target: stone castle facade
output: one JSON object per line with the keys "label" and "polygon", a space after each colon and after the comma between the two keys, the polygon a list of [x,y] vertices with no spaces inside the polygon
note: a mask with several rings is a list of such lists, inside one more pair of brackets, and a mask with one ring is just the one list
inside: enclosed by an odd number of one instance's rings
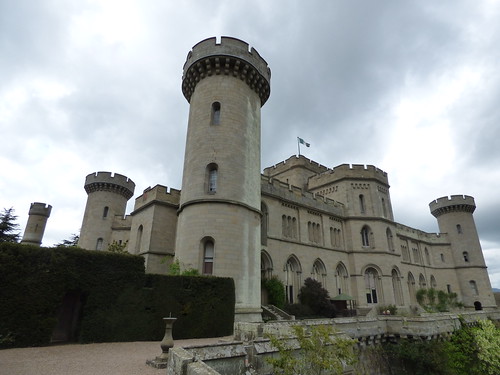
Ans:
{"label": "stone castle facade", "polygon": [[261,304],[266,302],[260,287],[261,278],[278,277],[285,283],[288,302],[296,302],[300,288],[306,278],[311,277],[321,282],[333,298],[342,293],[353,296],[359,308],[393,304],[404,309],[416,304],[416,291],[421,288],[434,288],[455,293],[468,309],[488,309],[496,306],[473,217],[475,205],[473,197],[458,195],[440,198],[430,203],[431,213],[437,218],[441,234],[432,234],[394,222],[387,173],[371,165],[344,165],[328,168],[302,156],[295,156],[260,171],[260,109],[270,95],[270,69],[257,51],[238,39],[223,37],[219,44],[214,37],[198,43],[189,53],[184,68],[182,92],[190,104],[182,187],[182,192],[162,185],[147,188],[136,198],[133,211],[126,216],[126,203],[134,195],[135,183],[123,175],[100,172],[87,175],[84,187],[88,195],[78,246],[88,249],[105,250],[113,241],[125,245],[128,252],[144,256],[147,272],[166,273],[170,262],[177,258],[183,268],[195,268],[202,274],[233,277],[236,287],[236,321],[260,321]]}

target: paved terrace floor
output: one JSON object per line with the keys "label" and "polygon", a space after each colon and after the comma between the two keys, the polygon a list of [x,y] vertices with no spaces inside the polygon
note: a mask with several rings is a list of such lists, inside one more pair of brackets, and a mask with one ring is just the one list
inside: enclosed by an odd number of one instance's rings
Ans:
{"label": "paved terrace floor", "polygon": [[[162,375],[166,373],[165,369],[156,369],[145,364],[147,359],[153,359],[161,353],[160,342],[127,342],[121,343],[75,344],[58,345],[43,347],[21,348],[0,350],[0,375]],[[173,346],[183,346],[200,345],[232,340],[232,336],[225,337],[185,340],[176,340]]]}

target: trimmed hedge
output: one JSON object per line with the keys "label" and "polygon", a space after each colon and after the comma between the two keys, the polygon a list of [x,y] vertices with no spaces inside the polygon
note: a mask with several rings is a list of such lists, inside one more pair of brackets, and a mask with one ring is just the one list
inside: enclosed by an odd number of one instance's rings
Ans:
{"label": "trimmed hedge", "polygon": [[82,343],[97,342],[161,340],[164,334],[165,326],[162,318],[170,315],[177,318],[173,332],[174,338],[216,337],[231,334],[233,329],[235,296],[233,279],[229,278],[151,275],[145,275],[143,257],[102,251],[91,251],[74,248],[43,248],[12,243],[0,243],[0,348],[48,345],[57,320],[58,310],[67,292],[78,291],[85,297],[77,338]]}

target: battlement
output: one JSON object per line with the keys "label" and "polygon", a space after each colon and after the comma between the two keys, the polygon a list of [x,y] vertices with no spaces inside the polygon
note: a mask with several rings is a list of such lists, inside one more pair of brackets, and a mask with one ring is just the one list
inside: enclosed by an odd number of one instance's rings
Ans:
{"label": "battlement", "polygon": [[320,174],[309,178],[309,188],[314,189],[324,185],[333,183],[345,179],[354,179],[358,180],[363,179],[369,179],[378,181],[387,186],[389,186],[388,177],[387,173],[380,169],[372,165],[354,164],[342,164],[331,169],[328,169]]}
{"label": "battlement", "polygon": [[117,193],[123,195],[127,200],[132,197],[135,189],[135,184],[132,180],[125,176],[120,174],[113,174],[110,172],[96,172],[86,176],[85,184],[84,187],[88,195],[89,194],[96,191],[108,191]]}
{"label": "battlement", "polygon": [[271,177],[279,174],[290,169],[300,167],[307,169],[317,174],[319,174],[329,170],[327,167],[320,164],[316,162],[301,155],[298,156],[294,155],[286,160],[264,169],[264,174]]}
{"label": "battlement", "polygon": [[450,197],[446,196],[437,199],[429,203],[431,214],[437,218],[443,214],[451,212],[464,212],[473,213],[476,207],[475,202],[473,197],[465,195],[451,195]]}
{"label": "battlement", "polygon": [[153,202],[165,203],[170,205],[177,206],[179,205],[181,191],[176,189],[170,188],[170,190],[165,186],[161,185],[157,185],[153,187],[154,188],[149,187],[144,190],[142,195],[141,195],[135,199],[134,211],[135,211]]}
{"label": "battlement", "polygon": [[261,175],[261,189],[264,194],[274,195],[290,201],[294,202],[298,205],[306,205],[315,208],[319,210],[326,211],[330,214],[341,216],[345,213],[343,211],[344,205],[341,203],[321,195],[305,191],[299,187],[288,184],[278,180]]}
{"label": "battlement", "polygon": [[266,62],[253,47],[251,48],[245,41],[230,37],[222,37],[219,44],[214,36],[204,40],[196,44],[188,54],[183,68],[182,89],[184,96],[189,102],[197,83],[201,80],[209,76],[222,74],[237,77],[245,81],[259,96],[261,100],[261,105],[264,105],[270,94],[270,85],[271,71]]}
{"label": "battlement", "polygon": [[47,217],[47,218],[50,217],[52,206],[47,204],[38,202],[34,202],[33,204],[32,202],[29,211],[29,215],[35,215]]}
{"label": "battlement", "polygon": [[413,239],[413,240],[425,242],[432,244],[438,244],[447,243],[448,241],[446,234],[438,233],[430,233],[404,225],[405,224],[396,223],[396,234],[404,237]]}

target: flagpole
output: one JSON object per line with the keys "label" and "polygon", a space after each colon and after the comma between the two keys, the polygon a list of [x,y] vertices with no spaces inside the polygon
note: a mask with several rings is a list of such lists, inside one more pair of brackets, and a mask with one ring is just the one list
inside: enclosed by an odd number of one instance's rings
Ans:
{"label": "flagpole", "polygon": [[300,144],[299,137],[297,137],[298,149],[298,156],[300,156]]}

